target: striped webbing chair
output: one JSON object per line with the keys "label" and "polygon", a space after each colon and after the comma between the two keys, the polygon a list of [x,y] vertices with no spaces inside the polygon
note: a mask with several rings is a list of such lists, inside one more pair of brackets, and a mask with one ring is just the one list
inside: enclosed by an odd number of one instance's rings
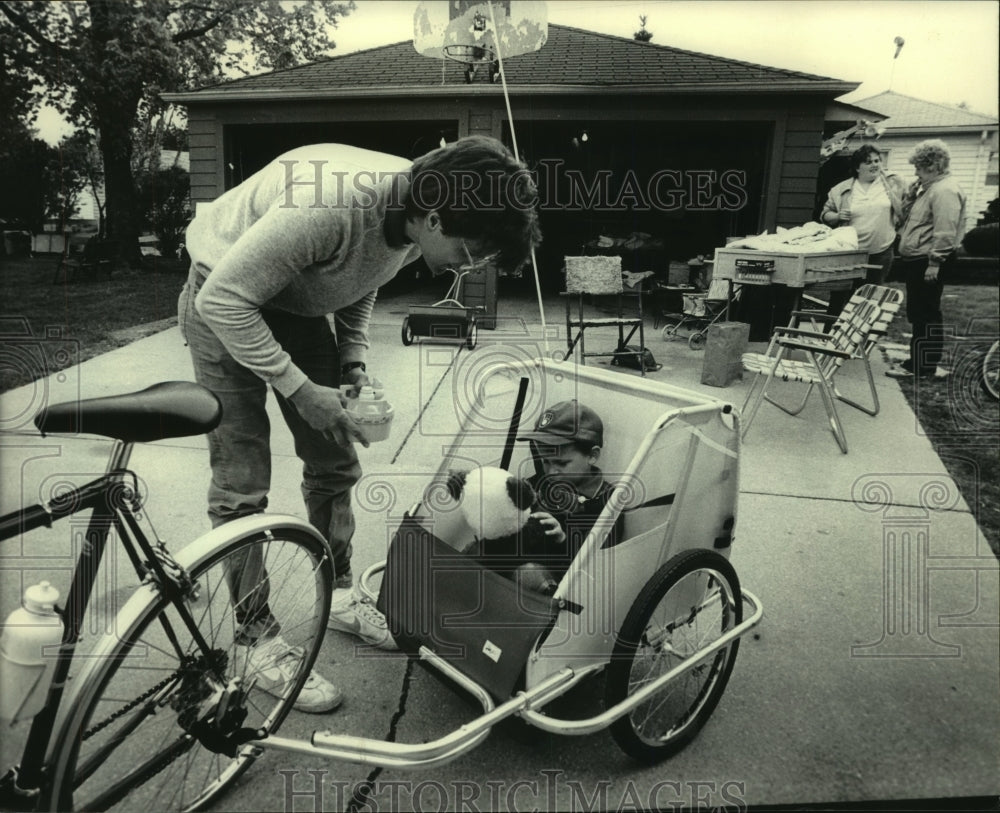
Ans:
{"label": "striped webbing chair", "polygon": [[[809,312],[794,312],[791,326],[776,328],[766,353],[745,353],[741,359],[744,369],[755,374],[743,406],[743,436],[747,433],[762,400],[766,399],[790,415],[797,415],[802,411],[814,387],[819,387],[835,438],[842,452],[847,453],[847,441],[834,404],[837,399],[874,417],[879,411],[879,401],[870,365],[870,354],[901,307],[902,292],[892,288],[866,284],[855,292],[839,316],[835,317]],[[836,389],[835,376],[845,361],[853,359],[862,361],[865,366],[872,402],[870,407],[847,398]],[[798,406],[791,408],[785,406],[766,393],[770,384],[774,379],[808,384],[807,390]],[[831,323],[827,332],[799,328],[803,319]],[[802,351],[804,359],[788,358],[792,351]]]}

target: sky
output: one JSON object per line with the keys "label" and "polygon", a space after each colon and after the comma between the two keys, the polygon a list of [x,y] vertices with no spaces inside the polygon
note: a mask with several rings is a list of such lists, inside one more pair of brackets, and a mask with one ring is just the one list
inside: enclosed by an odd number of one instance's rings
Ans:
{"label": "sky", "polygon": [[[653,43],[860,83],[859,89],[841,98],[846,102],[857,101],[887,90],[946,105],[964,102],[974,111],[997,116],[1000,63],[1000,5],[994,0],[779,0],[548,0],[548,21],[630,38],[640,26],[639,15],[645,15]],[[357,9],[342,20],[334,35],[337,44],[336,55],[411,39],[417,0],[356,0]],[[41,136],[56,141],[61,131],[58,117],[47,111],[38,121]],[[906,41],[896,59],[896,36]]]}

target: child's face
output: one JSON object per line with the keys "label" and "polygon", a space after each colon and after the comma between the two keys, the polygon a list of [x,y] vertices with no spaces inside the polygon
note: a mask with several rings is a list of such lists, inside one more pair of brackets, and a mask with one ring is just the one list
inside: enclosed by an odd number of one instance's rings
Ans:
{"label": "child's face", "polygon": [[544,475],[548,478],[569,483],[586,479],[591,475],[591,455],[581,451],[571,444],[556,446],[538,444],[537,448]]}

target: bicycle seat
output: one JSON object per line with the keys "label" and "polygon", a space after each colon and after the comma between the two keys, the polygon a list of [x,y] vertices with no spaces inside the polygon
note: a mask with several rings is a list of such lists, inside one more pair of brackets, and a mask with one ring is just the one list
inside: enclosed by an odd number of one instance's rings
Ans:
{"label": "bicycle seat", "polygon": [[222,405],[212,392],[197,383],[173,381],[159,383],[138,392],[67,402],[46,407],[35,416],[34,423],[43,436],[48,433],[95,434],[117,439],[126,442],[145,442],[169,438],[204,434],[216,427],[221,419]]}

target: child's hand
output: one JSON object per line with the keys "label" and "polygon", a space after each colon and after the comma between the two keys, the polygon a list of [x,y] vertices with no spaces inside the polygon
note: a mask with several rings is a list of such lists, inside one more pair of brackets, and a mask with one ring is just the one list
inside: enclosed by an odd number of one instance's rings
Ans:
{"label": "child's hand", "polygon": [[536,520],[543,526],[545,535],[552,538],[556,544],[562,544],[566,538],[565,534],[557,519],[548,512],[541,511],[530,514],[531,518]]}

